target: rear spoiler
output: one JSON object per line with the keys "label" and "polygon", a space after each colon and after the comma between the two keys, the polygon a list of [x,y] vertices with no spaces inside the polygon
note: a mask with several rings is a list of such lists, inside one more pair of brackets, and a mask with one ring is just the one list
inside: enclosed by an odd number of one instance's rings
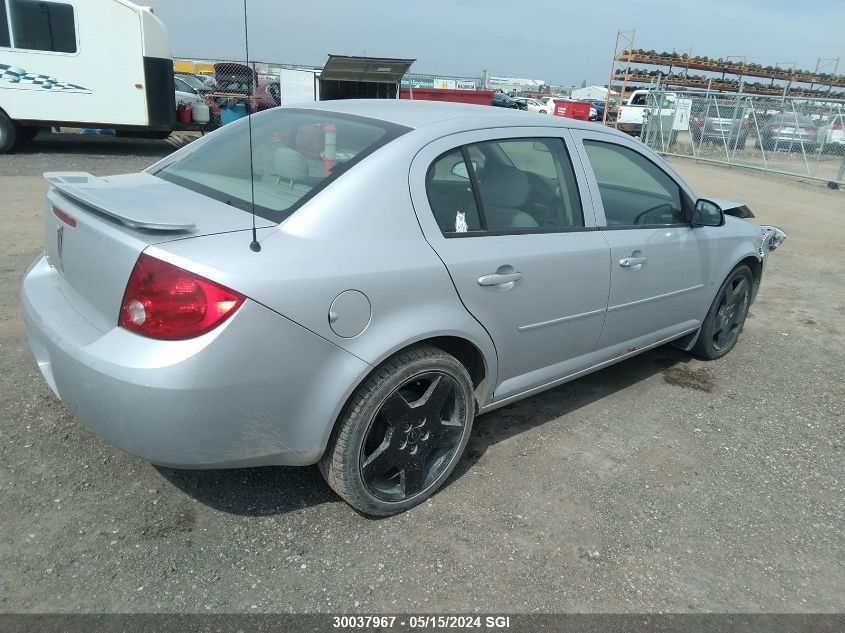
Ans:
{"label": "rear spoiler", "polygon": [[189,231],[195,228],[195,223],[179,218],[171,209],[160,209],[153,207],[138,207],[144,202],[129,199],[126,195],[106,200],[97,194],[116,190],[106,177],[96,177],[86,172],[46,172],[43,178],[65,196],[98,212],[108,216],[131,228],[158,231]]}

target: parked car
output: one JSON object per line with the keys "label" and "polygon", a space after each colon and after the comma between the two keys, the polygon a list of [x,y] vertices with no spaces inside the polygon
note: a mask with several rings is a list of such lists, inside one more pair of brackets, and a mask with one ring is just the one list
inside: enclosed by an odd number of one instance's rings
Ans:
{"label": "parked car", "polygon": [[216,90],[217,84],[215,77],[211,74],[198,74],[194,76],[203,83],[208,89],[212,91]]}
{"label": "parked car", "polygon": [[721,103],[709,100],[706,105],[692,116],[690,122],[690,129],[693,140],[697,145],[702,142],[725,146],[731,149],[744,149],[748,134],[748,115],[743,107],[730,103]]}
{"label": "parked car", "polygon": [[524,110],[527,109],[527,105],[518,101],[503,93],[497,92],[493,92],[492,105],[496,107],[516,109],[520,109]]}
{"label": "parked car", "polygon": [[268,110],[211,132],[140,173],[102,178],[78,172],[49,173],[44,216],[45,248],[24,276],[22,293],[26,334],[48,386],[81,421],[106,440],[153,463],[183,468],[319,464],[327,483],[363,514],[387,515],[408,509],[432,495],[450,475],[467,444],[474,417],[668,342],[709,360],[726,355],[736,343],[770,252],[787,237],[778,228],[753,226],[746,206],[700,198],[669,164],[641,143],[606,127],[550,116],[526,138],[524,115],[463,104],[390,100],[351,100]]}
{"label": "parked car", "polygon": [[592,107],[590,113],[590,120],[596,121],[597,120],[603,120],[604,117],[605,103],[604,101],[590,101]]}
{"label": "parked car", "polygon": [[514,100],[520,103],[525,104],[528,111],[543,114],[547,114],[551,113],[547,105],[535,99],[526,97],[515,97]]}
{"label": "parked car", "polygon": [[832,118],[819,128],[820,136],[820,141],[824,146],[824,150],[832,153],[841,154],[845,153],[845,114],[835,114]]}
{"label": "parked car", "polygon": [[193,92],[182,91],[177,88],[175,91],[175,101],[176,105],[183,103],[191,105],[205,103],[205,98]]}
{"label": "parked car", "polygon": [[760,133],[760,141],[763,148],[767,150],[779,149],[812,152],[818,148],[819,134],[818,124],[814,121],[810,117],[792,112],[784,112],[772,116],[762,127]]}
{"label": "parked car", "polygon": [[174,76],[174,80],[179,88],[185,92],[185,84],[194,92],[201,95],[207,94],[213,91],[213,87],[210,87],[196,75],[185,73],[176,73]]}
{"label": "parked car", "polygon": [[565,97],[544,96],[537,99],[537,101],[541,103],[549,114],[554,114],[556,100],[565,99]]}
{"label": "parked car", "polygon": [[259,78],[255,95],[257,99],[256,110],[263,110],[281,105],[281,94],[280,83],[278,80],[274,80]]}

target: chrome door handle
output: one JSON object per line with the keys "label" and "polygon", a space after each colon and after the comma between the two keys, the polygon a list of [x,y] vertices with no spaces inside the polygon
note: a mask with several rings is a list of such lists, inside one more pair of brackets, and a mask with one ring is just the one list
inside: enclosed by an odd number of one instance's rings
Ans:
{"label": "chrome door handle", "polygon": [[484,275],[478,278],[478,284],[482,286],[491,286],[502,285],[519,281],[522,277],[521,272],[512,272],[514,273],[502,274],[497,273]]}
{"label": "chrome door handle", "polygon": [[639,256],[637,257],[628,257],[624,258],[619,261],[619,265],[623,267],[632,267],[645,264],[647,262],[647,258],[644,256]]}

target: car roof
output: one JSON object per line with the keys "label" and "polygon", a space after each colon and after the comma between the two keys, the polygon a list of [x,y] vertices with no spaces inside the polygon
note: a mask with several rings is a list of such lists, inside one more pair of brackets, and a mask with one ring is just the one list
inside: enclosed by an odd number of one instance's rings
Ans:
{"label": "car roof", "polygon": [[594,123],[567,118],[530,113],[525,111],[496,108],[480,105],[419,100],[375,99],[354,99],[346,100],[324,101],[298,105],[294,107],[326,111],[372,118],[416,129],[438,127],[447,122],[452,123],[451,127],[463,127],[467,129],[476,129],[494,127],[534,127],[556,127],[600,131],[625,136],[623,133]]}

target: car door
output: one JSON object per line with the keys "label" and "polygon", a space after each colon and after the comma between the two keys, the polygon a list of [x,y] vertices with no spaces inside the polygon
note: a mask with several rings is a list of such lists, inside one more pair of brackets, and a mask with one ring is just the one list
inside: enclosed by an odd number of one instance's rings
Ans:
{"label": "car door", "polygon": [[611,250],[611,283],[606,320],[599,344],[596,360],[601,363],[698,329],[703,316],[701,307],[706,299],[705,274],[709,267],[706,234],[699,229],[694,229],[689,221],[693,197],[691,192],[635,141],[602,132],[572,131],[578,142],[578,150],[586,167],[587,177],[596,205],[597,222]]}
{"label": "car door", "polygon": [[609,247],[597,229],[582,167],[570,159],[570,137],[565,130],[529,127],[476,131],[449,136],[431,143],[418,153],[411,166],[410,181],[412,200],[426,238],[445,264],[465,307],[487,330],[496,346],[499,370],[492,398],[498,402],[591,366],[605,315],[610,278]]}

